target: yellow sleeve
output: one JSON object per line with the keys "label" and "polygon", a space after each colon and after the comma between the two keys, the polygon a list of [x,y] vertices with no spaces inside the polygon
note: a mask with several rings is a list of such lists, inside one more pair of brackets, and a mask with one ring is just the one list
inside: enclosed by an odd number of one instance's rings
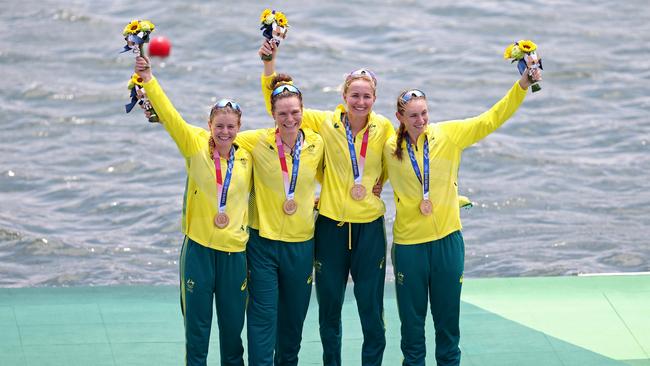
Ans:
{"label": "yellow sleeve", "polygon": [[262,129],[257,129],[255,130],[250,130],[239,132],[236,137],[234,143],[251,154],[253,149],[258,142],[260,138]]}
{"label": "yellow sleeve", "polygon": [[302,127],[312,129],[315,133],[320,133],[320,127],[324,121],[328,119],[328,116],[333,112],[329,111],[324,111],[304,108],[303,111]]}
{"label": "yellow sleeve", "polygon": [[[385,129],[385,140],[386,142],[392,138],[396,133],[395,129],[391,121],[387,118],[382,115],[379,115],[387,126]],[[381,181],[382,185],[385,184],[388,179],[387,162],[386,158],[382,155],[382,170]]]}
{"label": "yellow sleeve", "polygon": [[319,162],[317,168],[316,174],[316,178],[320,185],[322,186],[324,178],[324,149]]}
{"label": "yellow sleeve", "polygon": [[203,137],[201,136],[208,133],[205,129],[191,125],[186,122],[175,108],[164,92],[162,88],[155,77],[143,84],[146,94],[149,99],[161,122],[177,145],[182,155],[186,157],[192,156],[201,149]]}
{"label": "yellow sleeve", "polygon": [[388,139],[389,139],[396,134],[396,131],[391,121],[387,118],[382,115],[379,115],[387,126],[385,130],[386,132],[385,140],[388,141]]}
{"label": "yellow sleeve", "polygon": [[275,71],[274,73],[266,77],[263,72],[261,75],[261,87],[264,100],[267,112],[272,117],[272,108],[270,99],[271,97],[272,91],[270,83],[276,75]]}
{"label": "yellow sleeve", "polygon": [[495,104],[487,111],[478,116],[463,120],[443,122],[440,126],[443,132],[459,147],[463,149],[479,141],[497,129],[515,113],[523,101],[526,95],[526,90],[521,87],[517,81],[503,98]]}

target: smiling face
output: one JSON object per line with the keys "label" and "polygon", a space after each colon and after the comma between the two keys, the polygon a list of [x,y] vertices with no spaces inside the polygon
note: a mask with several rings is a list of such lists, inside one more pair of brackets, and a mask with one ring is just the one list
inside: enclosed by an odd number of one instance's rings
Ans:
{"label": "smiling face", "polygon": [[215,142],[217,149],[226,148],[230,148],[240,128],[240,116],[233,111],[226,109],[219,109],[214,114],[212,119],[209,124],[212,137]]}
{"label": "smiling face", "polygon": [[372,85],[372,82],[364,78],[360,78],[351,82],[343,95],[343,98],[346,104],[347,111],[352,117],[365,118],[369,115],[376,99],[375,95],[375,91]]}
{"label": "smiling face", "polygon": [[273,115],[277,126],[282,134],[297,134],[302,122],[302,105],[300,100],[297,95],[292,95],[292,96],[280,98],[274,102]]}
{"label": "smiling face", "polygon": [[404,106],[404,111],[401,113],[396,111],[396,116],[400,122],[404,124],[407,132],[414,141],[419,135],[425,131],[428,123],[428,111],[426,99],[421,97],[413,98]]}

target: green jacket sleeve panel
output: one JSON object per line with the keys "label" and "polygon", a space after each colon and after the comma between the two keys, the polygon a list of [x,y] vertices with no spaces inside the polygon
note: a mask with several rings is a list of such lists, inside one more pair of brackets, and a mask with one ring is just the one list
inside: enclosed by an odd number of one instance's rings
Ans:
{"label": "green jacket sleeve panel", "polygon": [[209,133],[204,129],[188,124],[179,113],[168,98],[155,77],[143,84],[146,94],[159,117],[161,122],[177,145],[179,150],[184,157],[189,157],[198,152],[201,148],[201,144],[205,139],[205,135]]}
{"label": "green jacket sleeve panel", "polygon": [[449,121],[440,123],[440,127],[445,135],[447,135],[459,148],[464,149],[479,141],[497,129],[515,113],[525,98],[526,94],[526,90],[521,87],[517,81],[503,98],[495,104],[487,111],[477,116],[463,120]]}

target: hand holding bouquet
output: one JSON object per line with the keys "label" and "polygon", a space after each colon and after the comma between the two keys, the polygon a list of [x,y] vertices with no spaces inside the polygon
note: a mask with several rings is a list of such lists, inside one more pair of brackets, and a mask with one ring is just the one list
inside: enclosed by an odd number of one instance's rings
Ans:
{"label": "hand holding bouquet", "polygon": [[126,113],[130,112],[136,104],[140,104],[143,109],[147,112],[149,112],[149,116],[148,121],[153,123],[154,122],[159,122],[159,119],[156,113],[151,104],[147,98],[143,86],[143,79],[136,73],[134,73],[129,81],[128,86],[130,92],[131,102],[125,105]]}
{"label": "hand holding bouquet", "polygon": [[517,67],[521,75],[528,69],[528,75],[529,79],[532,84],[531,88],[533,92],[541,91],[541,87],[532,77],[533,70],[537,68],[543,70],[541,58],[536,54],[537,46],[534,42],[528,40],[521,40],[508,46],[504,52],[504,59],[510,59],[512,63],[517,62]]}
{"label": "hand holding bouquet", "polygon": [[[125,26],[123,33],[126,44],[121,53],[131,51],[136,55],[136,63],[139,56],[144,56],[144,52],[143,47],[145,43],[149,42],[149,37],[155,28],[154,24],[147,20],[134,20]],[[147,97],[142,86],[143,79],[137,74],[133,74],[128,85],[130,92],[131,101],[125,105],[126,113],[130,112],[136,104],[140,104],[144,109],[150,113],[149,122],[159,122],[158,117]]]}
{"label": "hand holding bouquet", "polygon": [[[281,43],[279,42],[285,38],[289,26],[286,16],[281,12],[269,9],[265,9],[260,16],[262,35],[268,40],[275,43],[276,47]],[[269,61],[272,59],[272,55],[261,55],[262,59],[265,61]]]}

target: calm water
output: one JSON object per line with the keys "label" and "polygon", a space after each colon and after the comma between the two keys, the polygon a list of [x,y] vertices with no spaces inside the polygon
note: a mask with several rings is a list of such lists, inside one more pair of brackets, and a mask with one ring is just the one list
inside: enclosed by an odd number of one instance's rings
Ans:
{"label": "calm water", "polygon": [[[432,121],[473,116],[482,112],[501,97],[517,78],[515,68],[500,57],[508,42],[527,37],[538,43],[545,67],[543,91],[529,96],[520,111],[500,130],[465,152],[460,174],[460,191],[478,203],[463,214],[467,276],[571,275],[576,273],[650,271],[650,182],[650,120],[650,8],[645,0],[615,1],[369,1],[292,1],[274,4],[287,15],[292,26],[287,41],[282,44],[278,70],[291,72],[304,92],[307,107],[332,110],[341,100],[338,88],[344,73],[365,65],[380,75],[376,112],[394,116],[394,99],[401,89],[418,86],[428,94]],[[151,19],[157,27],[155,34],[168,36],[173,42],[172,57],[155,63],[154,71],[187,121],[204,126],[209,106],[219,97],[232,96],[243,104],[245,128],[269,127],[272,122],[265,114],[258,84],[261,63],[255,53],[262,39],[256,22],[264,4],[244,0],[237,6],[220,6],[217,2],[109,1],[2,1],[0,56],[0,287],[124,284],[176,284],[180,243],[180,211],[185,178],[184,163],[162,126],[147,124],[140,113],[123,114],[128,95],[126,84],[132,72],[133,56],[116,53],[122,46],[121,29],[133,18]],[[390,186],[384,190],[389,233],[395,216]]]}

